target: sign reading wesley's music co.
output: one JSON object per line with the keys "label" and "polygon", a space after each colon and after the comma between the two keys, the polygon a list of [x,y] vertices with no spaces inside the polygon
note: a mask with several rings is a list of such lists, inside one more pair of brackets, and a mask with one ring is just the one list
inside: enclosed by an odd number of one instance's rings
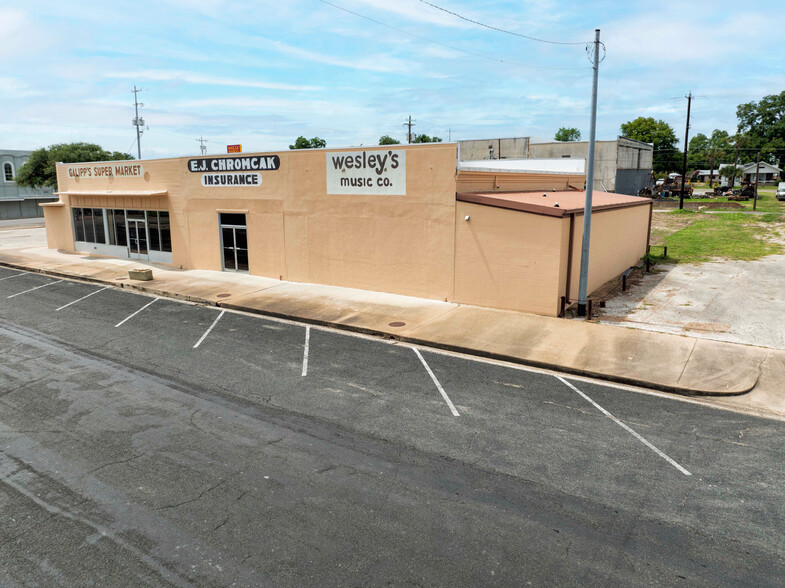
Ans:
{"label": "sign reading wesley's music co.", "polygon": [[326,152],[326,194],[375,195],[406,195],[406,150],[368,150],[370,151],[334,152]]}
{"label": "sign reading wesley's music co.", "polygon": [[189,172],[202,173],[201,182],[203,186],[239,187],[258,186],[262,183],[261,171],[278,170],[280,166],[280,158],[276,155],[270,156],[256,156],[238,157],[204,158],[190,159],[187,164]]}

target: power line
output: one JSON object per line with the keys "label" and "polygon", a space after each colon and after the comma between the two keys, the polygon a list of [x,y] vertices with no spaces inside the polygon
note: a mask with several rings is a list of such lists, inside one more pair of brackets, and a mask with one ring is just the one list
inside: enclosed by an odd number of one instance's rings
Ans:
{"label": "power line", "polygon": [[562,67],[542,66],[529,64],[513,61],[500,59],[479,53],[464,50],[408,31],[353,11],[333,3],[326,0],[317,0],[320,2],[334,8],[363,19],[432,44],[444,47],[465,54],[495,62],[519,66],[525,68],[552,70],[584,70],[586,67]]}
{"label": "power line", "polygon": [[561,45],[583,45],[592,44],[592,41],[580,42],[564,42],[542,39],[514,32],[496,27],[474,20],[470,19],[459,14],[436,5],[426,0],[419,0],[423,3],[443,12],[454,16],[467,22],[492,30],[538,42]]}

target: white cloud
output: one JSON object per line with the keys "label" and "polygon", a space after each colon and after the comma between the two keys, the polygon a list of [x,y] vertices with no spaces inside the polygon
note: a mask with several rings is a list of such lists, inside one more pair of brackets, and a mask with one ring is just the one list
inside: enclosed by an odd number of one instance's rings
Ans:
{"label": "white cloud", "polygon": [[289,84],[274,82],[265,82],[248,79],[229,78],[200,74],[184,71],[162,70],[138,70],[135,71],[111,72],[104,75],[109,78],[127,79],[145,81],[177,81],[192,84],[199,84],[219,86],[227,86],[256,88],[293,91],[314,91],[322,89],[317,86],[310,86]]}

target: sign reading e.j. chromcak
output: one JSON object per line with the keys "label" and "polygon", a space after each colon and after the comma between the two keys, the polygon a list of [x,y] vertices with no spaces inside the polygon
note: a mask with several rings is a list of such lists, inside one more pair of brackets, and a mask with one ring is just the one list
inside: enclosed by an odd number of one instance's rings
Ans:
{"label": "sign reading e.j. chromcak", "polygon": [[205,158],[189,159],[188,164],[188,171],[195,173],[202,173],[201,182],[203,186],[225,186],[236,187],[261,185],[262,181],[261,171],[279,170],[280,166],[280,158],[276,155],[270,156],[257,156],[235,157]]}
{"label": "sign reading e.j. chromcak", "polygon": [[326,152],[326,194],[373,195],[406,195],[406,150],[370,150],[368,151],[336,152]]}

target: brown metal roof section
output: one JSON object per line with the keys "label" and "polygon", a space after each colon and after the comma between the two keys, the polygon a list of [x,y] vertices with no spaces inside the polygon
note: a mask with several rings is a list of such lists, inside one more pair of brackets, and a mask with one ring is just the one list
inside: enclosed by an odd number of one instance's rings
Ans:
{"label": "brown metal roof section", "polygon": [[[464,192],[456,194],[456,200],[461,201],[557,217],[584,212],[585,191],[552,191],[550,192],[486,192],[472,193]],[[608,210],[636,206],[651,205],[652,199],[605,192],[593,191],[592,211]]]}

